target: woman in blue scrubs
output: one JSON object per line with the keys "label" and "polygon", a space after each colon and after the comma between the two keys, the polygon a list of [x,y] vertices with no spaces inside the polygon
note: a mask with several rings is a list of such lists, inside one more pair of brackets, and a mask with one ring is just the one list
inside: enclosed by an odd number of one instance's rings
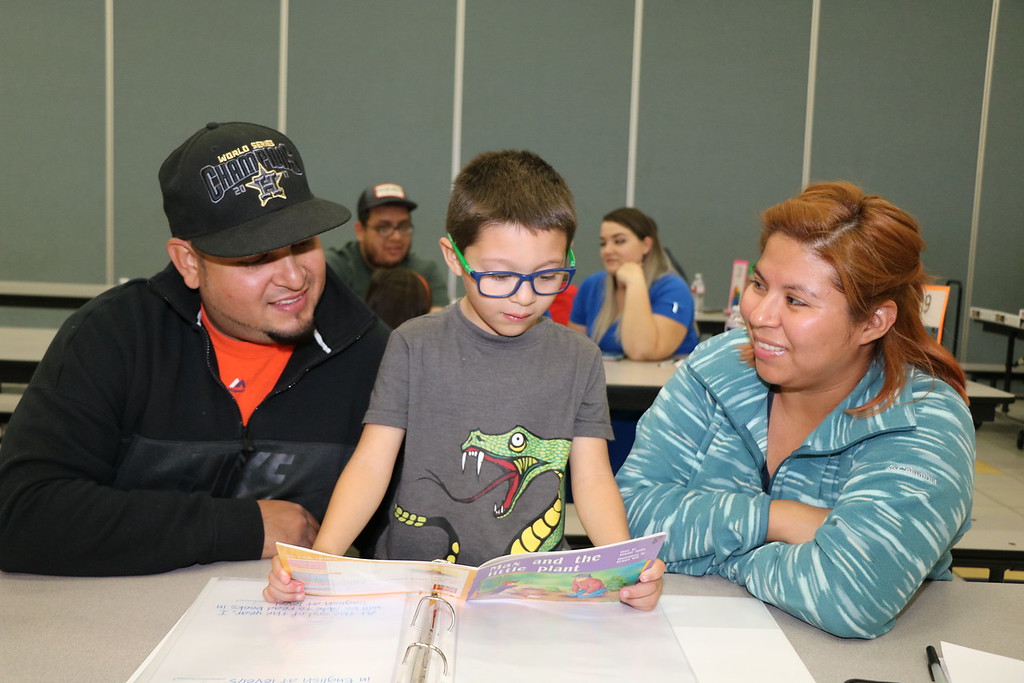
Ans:
{"label": "woman in blue scrubs", "polygon": [[694,302],[686,281],[673,270],[659,241],[656,222],[637,208],[620,208],[603,217],[600,233],[600,251],[605,270],[587,277],[581,285],[574,301],[569,326],[589,335],[607,355],[622,355],[633,360],[654,361],[688,353],[697,345],[698,335],[694,323]]}

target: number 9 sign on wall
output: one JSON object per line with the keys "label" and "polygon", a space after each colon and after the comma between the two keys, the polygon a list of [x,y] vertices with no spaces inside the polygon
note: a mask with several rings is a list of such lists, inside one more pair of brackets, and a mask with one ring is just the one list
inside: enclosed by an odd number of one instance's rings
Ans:
{"label": "number 9 sign on wall", "polygon": [[942,339],[944,323],[950,290],[950,286],[925,285],[921,309],[922,321],[928,333],[934,338],[941,343]]}

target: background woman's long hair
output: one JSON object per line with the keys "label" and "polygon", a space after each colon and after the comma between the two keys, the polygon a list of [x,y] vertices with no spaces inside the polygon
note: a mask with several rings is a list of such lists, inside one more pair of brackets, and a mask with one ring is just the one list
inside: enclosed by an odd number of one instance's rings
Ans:
{"label": "background woman's long hair", "polygon": [[[602,222],[613,222],[631,230],[641,242],[646,237],[652,237],[652,247],[645,256],[642,265],[648,291],[656,280],[667,273],[676,273],[659,241],[657,225],[652,218],[635,208],[623,207],[610,212],[603,217]],[[590,336],[598,344],[618,317],[615,300],[616,279],[610,275],[606,279],[604,295],[601,306],[595,319],[593,330]],[[617,338],[621,339],[621,327],[617,332]]]}
{"label": "background woman's long hair", "polygon": [[924,285],[932,279],[924,272],[920,255],[925,246],[918,226],[912,216],[879,196],[866,194],[855,185],[845,182],[811,184],[799,195],[764,211],[760,246],[763,251],[769,237],[778,233],[793,239],[833,267],[838,277],[834,284],[847,300],[850,319],[856,323],[866,321],[877,306],[888,299],[897,305],[897,320],[884,336],[875,342],[875,354],[884,364],[885,382],[878,394],[865,404],[850,411],[854,416],[868,416],[880,412],[893,404],[906,382],[906,366],[910,365],[946,382],[967,401],[964,373],[952,354],[927,333],[920,316]]}

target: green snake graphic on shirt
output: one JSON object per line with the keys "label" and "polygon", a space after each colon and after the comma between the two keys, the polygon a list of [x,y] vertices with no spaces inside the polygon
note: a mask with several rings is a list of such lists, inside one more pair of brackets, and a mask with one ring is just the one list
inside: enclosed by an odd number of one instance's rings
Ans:
{"label": "green snake graphic on shirt", "polygon": [[[479,477],[485,463],[497,466],[501,470],[499,476],[469,497],[453,497],[443,482],[437,480],[438,484],[453,501],[464,503],[472,503],[503,484],[508,486],[505,496],[493,508],[494,517],[499,519],[509,515],[530,484],[539,476],[548,472],[556,473],[560,481],[553,501],[544,511],[523,528],[509,542],[505,554],[545,551],[556,547],[562,536],[564,503],[561,483],[571,448],[571,441],[566,439],[542,439],[520,425],[502,434],[485,434],[476,429],[472,431],[461,447],[462,472],[466,471],[467,466],[474,467]],[[457,562],[461,547],[459,536],[449,520],[440,516],[425,516],[403,508],[398,500],[393,511],[396,520],[412,527],[435,526],[448,533],[448,561]]]}

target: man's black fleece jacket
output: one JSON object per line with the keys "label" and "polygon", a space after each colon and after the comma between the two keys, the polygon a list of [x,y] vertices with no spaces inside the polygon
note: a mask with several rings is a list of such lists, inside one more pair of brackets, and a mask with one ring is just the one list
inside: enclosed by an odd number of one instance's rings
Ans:
{"label": "man's black fleece jacket", "polygon": [[321,520],[339,473],[355,448],[389,330],[330,272],[316,314],[316,340],[296,347],[276,386],[243,426],[238,406],[219,378],[215,356],[205,329],[199,323],[200,298],[170,266],[149,280],[135,280],[105,292],[74,313],[61,328],[30,382],[0,442],[0,570],[67,575],[121,575],[154,573],[199,563],[260,558],[265,537],[257,499],[272,498],[298,502]]}

